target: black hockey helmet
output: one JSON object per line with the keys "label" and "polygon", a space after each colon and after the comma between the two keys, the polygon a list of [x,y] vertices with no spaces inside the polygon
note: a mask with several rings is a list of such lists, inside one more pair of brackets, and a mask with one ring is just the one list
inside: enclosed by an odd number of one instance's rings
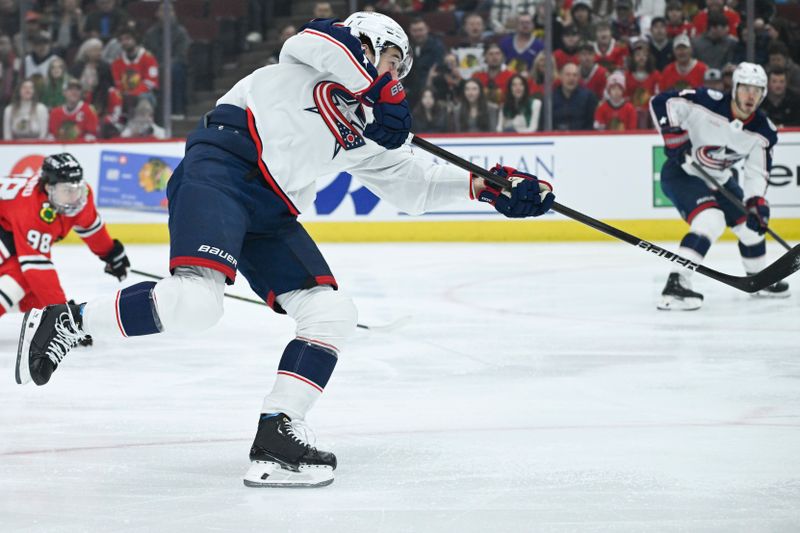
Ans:
{"label": "black hockey helmet", "polygon": [[74,215],[81,211],[87,203],[88,189],[83,179],[83,170],[80,164],[72,154],[66,153],[60,153],[45,158],[41,169],[39,181],[40,185],[47,194],[51,205],[58,212],[70,216]]}

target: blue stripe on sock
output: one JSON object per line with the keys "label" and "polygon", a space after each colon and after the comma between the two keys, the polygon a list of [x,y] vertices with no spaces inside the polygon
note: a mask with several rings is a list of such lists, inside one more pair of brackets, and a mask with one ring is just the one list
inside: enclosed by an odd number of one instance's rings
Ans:
{"label": "blue stripe on sock", "polygon": [[161,331],[152,297],[152,291],[156,283],[151,281],[147,281],[130,286],[120,291],[119,302],[119,315],[122,325],[127,336],[138,336],[158,333]]}
{"label": "blue stripe on sock", "polygon": [[704,257],[708,251],[711,245],[711,241],[707,238],[696,233],[690,232],[681,240],[680,246],[692,249],[702,256]]}
{"label": "blue stripe on sock", "polygon": [[317,384],[320,388],[324,388],[328,382],[337,362],[337,356],[331,351],[295,338],[286,347],[279,364],[278,370],[297,374]]}
{"label": "blue stripe on sock", "polygon": [[738,245],[741,256],[745,258],[755,258],[760,257],[766,254],[766,248],[765,239],[756,244],[748,246],[739,241]]}

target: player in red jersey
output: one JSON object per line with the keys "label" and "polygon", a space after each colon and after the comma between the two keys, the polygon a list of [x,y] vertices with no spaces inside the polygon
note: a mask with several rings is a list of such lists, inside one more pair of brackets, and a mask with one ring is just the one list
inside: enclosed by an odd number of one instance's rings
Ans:
{"label": "player in red jersey", "polygon": [[83,179],[83,170],[72,154],[62,153],[45,158],[39,178],[35,176],[31,178],[15,177],[0,178],[0,316],[12,310],[26,311],[46,305],[65,303],[67,301],[51,258],[51,246],[62,239],[73,229],[97,256],[106,263],[105,272],[121,280],[125,279],[130,264],[122,244],[117,240],[112,240],[94,204],[91,190]]}
{"label": "player in red jersey", "polygon": [[703,85],[705,72],[708,68],[706,64],[692,57],[691,41],[687,35],[683,34],[676,37],[673,42],[673,48],[676,60],[665,67],[661,76],[660,87],[660,91],[680,90],[688,88],[697,88]]}

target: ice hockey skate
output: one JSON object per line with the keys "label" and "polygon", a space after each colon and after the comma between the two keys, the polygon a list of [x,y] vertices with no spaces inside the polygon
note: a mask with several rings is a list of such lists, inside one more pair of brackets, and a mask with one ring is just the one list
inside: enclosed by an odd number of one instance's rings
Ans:
{"label": "ice hockey skate", "polygon": [[789,284],[785,281],[780,281],[752,294],[752,296],[759,298],[775,298],[773,299],[788,298],[790,295]]}
{"label": "ice hockey skate", "polygon": [[244,485],[251,487],[319,487],[331,484],[334,480],[333,473],[336,467],[336,457],[332,453],[317,450],[298,435],[298,431],[303,431],[298,422],[294,422],[286,415],[282,413],[261,414],[256,436],[250,451],[251,466],[244,478]]}
{"label": "ice hockey skate", "polygon": [[43,385],[48,382],[52,374],[70,350],[86,337],[82,329],[82,320],[79,306],[69,304],[50,305],[42,309],[33,309],[24,315],[17,355],[15,375],[17,384],[26,384],[32,380],[36,385]]}
{"label": "ice hockey skate", "polygon": [[662,292],[662,298],[657,307],[660,310],[698,310],[702,305],[703,299],[703,295],[692,290],[691,285],[685,277],[678,273],[671,273],[668,278],[666,285]]}

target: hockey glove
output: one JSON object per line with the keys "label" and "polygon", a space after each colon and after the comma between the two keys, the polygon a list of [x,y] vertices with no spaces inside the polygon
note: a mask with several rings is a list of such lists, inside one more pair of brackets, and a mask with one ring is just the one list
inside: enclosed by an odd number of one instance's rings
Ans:
{"label": "hockey glove", "polygon": [[679,127],[668,126],[661,129],[661,134],[665,143],[665,153],[668,158],[681,158],[685,152],[690,151],[691,145],[688,132]]}
{"label": "hockey glove", "polygon": [[765,234],[768,225],[770,214],[770,208],[766,199],[760,196],[756,196],[748,199],[746,203],[746,207],[748,212],[746,223],[747,227],[761,235]]}
{"label": "hockey glove", "polygon": [[364,128],[364,136],[388,149],[395,149],[401,146],[407,138],[411,129],[411,114],[403,87],[399,80],[394,80],[390,73],[386,73],[376,79],[370,87],[362,94],[361,99],[364,104],[373,108],[373,121]]}
{"label": "hockey glove", "polygon": [[494,174],[509,179],[511,183],[511,190],[501,190],[492,184],[486,183],[486,188],[479,193],[478,200],[492,204],[497,211],[509,218],[536,217],[545,213],[551,208],[555,198],[552,192],[552,186],[547,182],[539,179],[534,175],[518,171],[511,167],[498,165],[490,170]]}
{"label": "hockey glove", "polygon": [[115,239],[113,242],[114,245],[111,251],[100,259],[106,263],[105,272],[116,277],[119,281],[123,281],[127,276],[128,269],[130,266],[130,262],[125,252],[124,246],[122,244],[119,240]]}

